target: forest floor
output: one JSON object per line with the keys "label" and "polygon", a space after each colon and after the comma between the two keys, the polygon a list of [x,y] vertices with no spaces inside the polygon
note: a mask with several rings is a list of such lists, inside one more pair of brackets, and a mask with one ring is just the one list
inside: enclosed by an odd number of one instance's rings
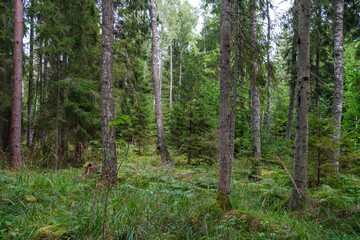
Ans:
{"label": "forest floor", "polygon": [[70,168],[57,171],[47,170],[24,170],[17,172],[11,172],[7,170],[0,170],[0,239],[360,239],[360,179],[353,176],[339,175],[333,177],[330,184],[309,190],[309,195],[316,203],[300,211],[292,211],[289,207],[289,198],[291,190],[291,180],[288,174],[283,168],[274,166],[263,170],[261,179],[257,181],[247,179],[250,170],[235,166],[231,196],[233,210],[225,212],[219,208],[215,201],[217,186],[217,166],[188,166],[185,159],[178,157],[176,166],[161,166],[159,156],[138,156],[131,150],[128,157],[121,165],[119,171],[119,183],[110,189],[100,183],[100,173],[84,177],[82,169]]}

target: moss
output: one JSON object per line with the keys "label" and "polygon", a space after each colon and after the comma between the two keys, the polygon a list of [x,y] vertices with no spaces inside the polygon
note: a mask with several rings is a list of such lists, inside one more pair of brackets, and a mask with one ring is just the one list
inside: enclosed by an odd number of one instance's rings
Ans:
{"label": "moss", "polygon": [[38,229],[34,235],[32,239],[35,240],[53,240],[61,238],[66,232],[67,231],[59,226],[61,225],[55,224],[53,225],[46,225],[43,227]]}
{"label": "moss", "polygon": [[28,202],[33,203],[31,202],[35,202],[38,200],[34,197],[36,196],[30,195],[25,195],[25,201]]}
{"label": "moss", "polygon": [[216,197],[216,201],[221,209],[226,210],[224,211],[228,211],[232,209],[232,205],[231,203],[228,195],[221,192],[218,192]]}

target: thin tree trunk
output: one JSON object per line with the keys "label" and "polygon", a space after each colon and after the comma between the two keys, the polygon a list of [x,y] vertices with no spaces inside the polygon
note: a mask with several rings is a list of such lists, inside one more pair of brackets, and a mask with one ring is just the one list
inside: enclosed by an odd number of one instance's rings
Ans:
{"label": "thin tree trunk", "polygon": [[271,88],[270,69],[270,50],[269,52],[270,46],[270,39],[271,23],[269,11],[269,0],[266,0],[267,10],[268,29],[267,34],[267,40],[268,44],[267,51],[267,135],[269,138],[270,132],[270,113],[271,95]]}
{"label": "thin tree trunk", "polygon": [[[182,66],[183,50],[181,46],[180,49],[180,58],[179,62],[180,60],[179,66],[180,64],[179,69],[179,86],[183,85],[182,84]],[[179,90],[179,100],[181,97],[180,91]]]}
{"label": "thin tree trunk", "polygon": [[294,168],[293,177],[294,181],[291,198],[291,206],[294,208],[298,208],[302,206],[307,197],[307,164],[308,152],[307,154],[308,146],[308,109],[309,93],[310,71],[310,7],[311,3],[310,0],[299,0],[299,11],[298,40],[299,46],[298,69],[298,90],[297,97],[296,120],[295,154],[294,155]]}
{"label": "thin tree trunk", "polygon": [[172,37],[170,37],[170,108],[172,104],[172,98],[173,82],[173,64],[172,60],[173,56],[172,49]]}
{"label": "thin tree trunk", "polygon": [[164,128],[162,114],[161,91],[160,79],[158,65],[158,48],[157,50],[158,42],[158,37],[156,11],[156,0],[151,0],[150,6],[151,14],[152,36],[152,73],[154,89],[155,107],[156,115],[157,129],[157,133],[158,141],[157,146],[160,152],[162,163],[165,164],[169,163],[171,159],[167,149],[164,134]]}
{"label": "thin tree trunk", "polygon": [[59,147],[59,133],[60,123],[59,119],[60,107],[60,56],[58,56],[57,61],[57,78],[56,97],[56,113],[55,117],[56,121],[55,125],[55,131],[54,150],[54,158],[55,156],[54,163],[54,169],[55,171],[58,170],[58,161],[59,157],[58,153]]}
{"label": "thin tree trunk", "polygon": [[[33,48],[34,42],[34,18],[31,13],[30,26],[30,49],[29,70],[29,81],[28,88],[27,117],[28,124],[27,127],[27,147],[31,148],[32,142],[33,129],[32,128],[32,107],[34,95],[33,91],[34,79],[33,73],[34,71],[34,66],[33,68],[34,62],[34,56],[33,52],[34,46]],[[31,1],[31,8],[33,8],[33,1]]]}
{"label": "thin tree trunk", "polygon": [[336,148],[334,152],[334,156],[333,165],[336,172],[339,172],[339,162],[338,157],[340,154],[341,123],[342,114],[343,98],[344,73],[343,56],[343,27],[344,5],[344,0],[336,0],[335,3],[334,29],[334,93],[332,111],[332,115],[334,120],[335,130],[332,137],[335,144],[336,144]]}
{"label": "thin tree trunk", "polygon": [[14,49],[13,56],[14,74],[11,85],[12,89],[12,107],[10,129],[10,164],[11,168],[15,169],[19,169],[22,165],[21,152],[21,114],[22,92],[22,71],[23,49],[23,2],[20,0],[14,0]]}
{"label": "thin tree trunk", "polygon": [[35,100],[34,109],[33,124],[34,122],[33,129],[33,141],[31,147],[31,159],[33,159],[35,151],[37,135],[38,130],[37,132],[38,127],[37,126],[38,110],[39,94],[41,89],[42,77],[42,56],[40,53],[39,58],[38,75],[35,87]]}
{"label": "thin tree trunk", "polygon": [[255,159],[254,167],[254,171],[256,175],[261,175],[261,153],[260,130],[260,95],[259,90],[256,79],[257,79],[258,66],[257,57],[258,53],[257,49],[256,26],[257,28],[256,11],[256,0],[250,0],[250,31],[251,53],[252,57],[251,64],[250,82],[251,94],[251,121],[252,133],[253,151],[253,155]]}
{"label": "thin tree trunk", "polygon": [[103,163],[102,172],[102,179],[112,184],[116,183],[117,177],[117,166],[116,143],[115,127],[109,123],[114,121],[114,109],[113,86],[113,59],[114,37],[114,0],[102,0],[102,41],[101,64],[101,95],[102,99],[101,104],[101,118],[102,140],[102,145],[103,149],[102,156]]}
{"label": "thin tree trunk", "polygon": [[[47,73],[48,57],[44,55],[44,63],[42,80],[41,99],[41,104],[40,102],[41,110],[41,114],[45,114],[45,105],[47,89]],[[42,125],[41,128],[40,137],[41,147],[44,148],[46,140],[47,134],[46,135],[46,130]]]}
{"label": "thin tree trunk", "polygon": [[230,158],[230,121],[231,123],[230,114],[230,93],[231,89],[230,72],[230,56],[231,34],[231,0],[222,0],[222,8],[220,32],[220,105],[219,128],[219,168],[218,191],[218,202],[223,209],[231,209],[231,204],[229,200],[230,186],[231,173],[230,171],[231,167]]}

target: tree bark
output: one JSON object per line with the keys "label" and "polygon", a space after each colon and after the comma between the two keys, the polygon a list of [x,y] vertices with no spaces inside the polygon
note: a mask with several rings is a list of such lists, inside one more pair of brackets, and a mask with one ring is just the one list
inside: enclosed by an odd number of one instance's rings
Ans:
{"label": "tree bark", "polygon": [[297,98],[296,121],[295,153],[294,156],[294,168],[293,177],[294,181],[291,198],[291,206],[294,208],[298,208],[302,206],[307,197],[307,164],[308,152],[307,154],[308,146],[308,109],[309,93],[310,71],[310,7],[311,3],[310,0],[299,0],[299,7],[298,42],[299,46],[298,69],[298,89]]}
{"label": "tree bark", "polygon": [[271,23],[269,11],[269,0],[266,0],[267,9],[266,7],[267,13],[267,20],[268,24],[267,33],[267,57],[267,118],[267,135],[269,138],[270,132],[270,113],[271,95],[271,87],[270,68],[270,39]]}
{"label": "tree bark", "polygon": [[60,56],[58,56],[57,61],[57,77],[56,96],[56,113],[55,117],[56,121],[55,126],[55,131],[54,150],[54,158],[55,156],[54,163],[54,169],[55,171],[58,170],[58,162],[59,156],[58,152],[59,148],[59,135],[60,123],[59,119],[60,109]]}
{"label": "tree bark", "polygon": [[[180,60],[179,66],[180,64],[179,69],[179,86],[183,85],[182,84],[182,62],[183,50],[180,46],[180,57],[179,62]],[[179,90],[179,100],[181,97],[180,91]]]}
{"label": "tree bark", "polygon": [[231,172],[230,153],[229,149],[230,145],[230,95],[231,88],[230,73],[230,56],[231,34],[231,0],[222,0],[222,8],[220,32],[220,105],[219,128],[219,168],[218,191],[218,201],[221,207],[225,209],[231,209],[231,204],[229,200],[230,186]]}
{"label": "tree bark", "polygon": [[[41,110],[42,114],[46,114],[44,113],[45,109],[45,105],[47,90],[47,73],[48,57],[44,55],[44,63],[42,81],[42,85],[40,101]],[[44,148],[46,140],[47,134],[46,135],[46,130],[42,125],[41,128],[40,137],[41,147]]]}
{"label": "tree bark", "polygon": [[173,61],[172,46],[172,37],[170,37],[170,108],[172,104],[172,98],[173,82],[173,63],[172,59]]}
{"label": "tree bark", "polygon": [[10,165],[12,169],[18,169],[22,166],[21,151],[21,115],[22,93],[22,71],[23,49],[23,2],[20,0],[14,0],[14,49],[13,56],[14,74],[11,85],[12,89],[12,107],[10,129]]}
{"label": "tree bark", "polygon": [[[33,64],[34,66],[34,56],[33,52],[34,38],[34,18],[32,13],[29,14],[31,14],[30,21],[30,49],[29,70],[29,81],[28,88],[27,117],[27,123],[28,121],[27,130],[27,147],[31,148],[32,142],[33,133],[32,124],[32,107],[34,95],[33,91],[34,79],[33,73],[34,71]],[[33,8],[33,1],[31,1],[31,8]]]}
{"label": "tree bark", "polygon": [[257,54],[258,56],[257,45],[256,30],[257,26],[256,13],[256,0],[250,0],[249,5],[250,3],[250,33],[251,53],[252,57],[251,64],[250,82],[251,94],[251,119],[252,135],[253,149],[253,153],[255,160],[254,167],[254,171],[257,175],[261,175],[261,152],[260,129],[260,96],[259,89],[257,85],[257,75],[258,69]]}
{"label": "tree bark", "polygon": [[102,145],[103,149],[102,156],[103,163],[102,170],[102,178],[109,183],[115,184],[117,179],[117,166],[116,143],[115,127],[109,123],[114,121],[114,109],[113,86],[113,59],[114,37],[114,0],[102,0],[102,41],[101,64],[101,118],[102,140]]}
{"label": "tree bark", "polygon": [[157,135],[158,139],[157,146],[160,152],[162,164],[166,164],[171,161],[170,156],[167,149],[164,134],[164,128],[162,114],[161,92],[160,79],[158,65],[158,48],[157,50],[158,42],[157,20],[156,5],[156,0],[151,0],[150,5],[151,14],[152,36],[152,73],[154,89],[155,109],[156,113],[157,131]]}
{"label": "tree bark", "polygon": [[332,109],[332,117],[333,115],[335,129],[332,138],[336,146],[334,153],[333,165],[336,172],[339,172],[339,160],[337,159],[340,154],[340,148],[341,126],[342,111],[343,101],[344,69],[343,60],[343,27],[344,5],[344,0],[336,0],[335,3],[334,29],[334,93]]}

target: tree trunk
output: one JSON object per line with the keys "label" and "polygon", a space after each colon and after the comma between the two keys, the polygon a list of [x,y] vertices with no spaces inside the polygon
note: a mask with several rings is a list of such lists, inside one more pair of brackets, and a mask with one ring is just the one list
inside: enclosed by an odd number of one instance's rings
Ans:
{"label": "tree trunk", "polygon": [[294,155],[294,168],[293,177],[294,181],[291,198],[291,206],[294,208],[298,208],[302,206],[307,197],[307,160],[308,156],[307,152],[308,148],[308,109],[309,93],[310,71],[310,7],[311,3],[310,0],[299,0],[299,10],[298,41],[299,46],[298,69],[298,90],[297,97],[296,120],[295,154]]}
{"label": "tree trunk", "polygon": [[269,10],[269,0],[266,0],[267,9],[266,7],[267,13],[268,27],[267,36],[267,60],[267,135],[269,138],[270,132],[270,113],[271,95],[271,88],[270,69],[270,51],[269,53],[270,47],[270,38],[271,24]]}
{"label": "tree trunk", "polygon": [[173,82],[173,64],[172,60],[173,56],[172,51],[172,37],[170,37],[170,108],[172,104],[172,98]]}
{"label": "tree trunk", "polygon": [[166,164],[170,162],[170,156],[167,149],[164,134],[164,128],[162,114],[162,109],[160,83],[160,78],[158,70],[158,48],[157,50],[158,42],[158,36],[156,18],[157,13],[156,12],[156,0],[151,0],[150,6],[151,12],[152,36],[152,73],[154,89],[155,107],[156,114],[157,130],[157,135],[158,139],[157,146],[160,152],[162,163]]}
{"label": "tree trunk", "polygon": [[[286,132],[285,136],[287,139],[291,139],[291,135],[293,118],[293,114],[295,103],[295,96],[296,92],[295,91],[297,83],[297,70],[296,66],[297,62],[296,63],[297,53],[297,47],[298,49],[297,42],[297,30],[294,30],[294,32],[292,46],[291,72],[289,100],[289,105],[287,117],[287,121]],[[298,8],[297,3],[297,1],[295,1],[294,6],[295,10],[296,9]],[[296,25],[296,23],[295,22],[294,25],[294,29]]]}
{"label": "tree trunk", "polygon": [[257,48],[256,29],[257,25],[256,14],[256,0],[250,0],[250,33],[251,53],[252,57],[251,64],[250,82],[251,94],[251,121],[252,133],[253,151],[253,155],[255,159],[254,168],[254,173],[257,175],[261,175],[261,153],[260,130],[260,96],[259,89],[257,85],[257,78],[258,66],[257,57],[258,53]]}
{"label": "tree trunk", "polygon": [[[47,89],[47,73],[48,57],[44,55],[44,63],[42,80],[41,99],[41,104],[40,102],[41,110],[41,114],[46,114],[44,113],[45,109],[45,105]],[[46,140],[47,134],[46,135],[46,130],[43,125],[41,128],[40,137],[41,147],[44,148]]]}
{"label": "tree trunk", "polygon": [[103,149],[102,156],[103,163],[102,170],[102,179],[110,183],[115,184],[117,179],[117,166],[116,143],[115,127],[109,123],[114,120],[114,109],[113,86],[113,58],[114,36],[114,0],[102,0],[102,41],[101,64],[101,118],[102,140],[102,145]]}
{"label": "tree trunk", "polygon": [[340,154],[340,148],[341,126],[342,111],[343,99],[344,72],[343,57],[343,27],[344,5],[344,0],[336,0],[335,3],[334,29],[334,93],[332,109],[332,114],[334,121],[335,129],[332,138],[336,145],[336,149],[334,152],[334,156],[333,165],[336,172],[339,172],[339,162],[338,157]]}
{"label": "tree trunk", "polygon": [[56,113],[55,117],[56,121],[55,125],[55,131],[54,150],[54,158],[55,156],[54,163],[54,169],[55,171],[58,170],[58,162],[59,156],[58,152],[59,148],[59,133],[60,123],[59,119],[60,107],[60,56],[58,56],[57,61],[57,77],[56,96]]}
{"label": "tree trunk", "polygon": [[230,95],[231,88],[230,73],[230,55],[231,33],[231,0],[222,0],[222,8],[220,32],[220,105],[219,128],[219,169],[218,192],[218,196],[217,200],[222,208],[227,210],[231,208],[231,204],[229,200],[230,186],[231,172],[230,153],[229,149],[230,145]]}
{"label": "tree trunk", "polygon": [[19,169],[22,165],[21,152],[21,115],[22,93],[22,71],[23,49],[23,2],[20,0],[14,0],[14,47],[13,58],[14,74],[11,85],[12,89],[12,107],[10,129],[10,164],[11,168],[15,169]]}
{"label": "tree trunk", "polygon": [[37,126],[38,110],[39,94],[41,89],[42,77],[42,54],[39,54],[39,58],[38,75],[37,80],[35,86],[35,102],[33,112],[34,110],[33,123],[33,139],[31,147],[31,159],[33,159],[35,151],[37,135],[38,135],[37,132],[38,127]]}
{"label": "tree trunk", "polygon": [[[179,86],[183,85],[182,84],[182,62],[183,50],[181,46],[180,49],[180,57],[179,62],[180,60],[179,66],[180,64],[179,69]],[[179,90],[179,100],[181,97],[180,91]]]}
{"label": "tree trunk", "polygon": [[[232,172],[234,161],[234,148],[236,121],[236,109],[238,93],[237,90],[237,85],[239,76],[238,76],[239,54],[240,39],[239,38],[240,34],[239,33],[240,24],[239,19],[239,0],[235,1],[235,16],[234,45],[234,69],[233,90],[233,94],[232,109],[231,113],[230,134],[230,146],[229,153],[230,161],[229,172]],[[231,187],[231,175],[229,175],[229,179],[230,185]]]}
{"label": "tree trunk", "polygon": [[[33,52],[34,38],[34,18],[31,13],[30,22],[30,49],[29,70],[29,81],[28,88],[27,117],[27,123],[28,121],[27,130],[27,146],[31,149],[33,133],[32,124],[32,107],[34,95],[33,87],[34,85],[34,78],[33,74],[34,70],[33,66],[34,64],[34,56]],[[33,1],[31,1],[31,8],[33,8]]]}

